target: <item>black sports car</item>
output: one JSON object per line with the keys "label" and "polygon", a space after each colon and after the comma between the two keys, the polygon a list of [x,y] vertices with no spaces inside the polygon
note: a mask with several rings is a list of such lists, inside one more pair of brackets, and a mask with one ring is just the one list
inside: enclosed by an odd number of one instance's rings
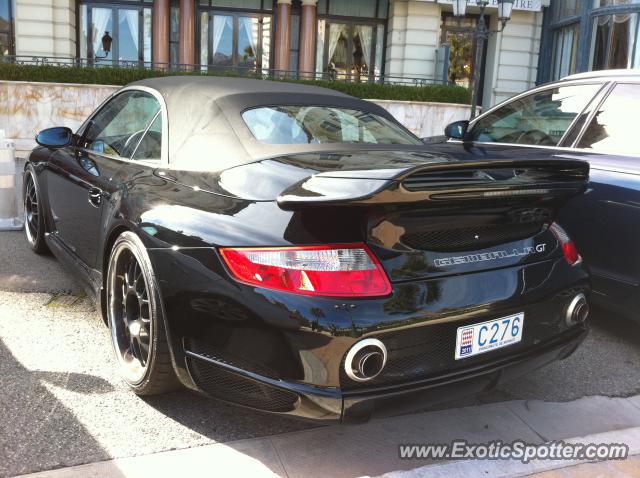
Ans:
{"label": "black sports car", "polygon": [[432,152],[381,107],[334,91],[300,85],[268,81],[180,76],[142,81],[126,86],[107,100],[75,134],[66,127],[41,131],[25,168],[26,237],[36,253],[50,250],[82,279],[104,314],[124,379],[137,394],[156,394],[180,385],[249,407],[315,419],[353,421],[366,419],[373,413],[424,405],[490,387],[573,352],[587,332],[588,276],[573,242],[553,220],[558,208],[572,196],[582,193],[588,178],[588,163],[574,160],[519,158],[456,160],[445,154]]}

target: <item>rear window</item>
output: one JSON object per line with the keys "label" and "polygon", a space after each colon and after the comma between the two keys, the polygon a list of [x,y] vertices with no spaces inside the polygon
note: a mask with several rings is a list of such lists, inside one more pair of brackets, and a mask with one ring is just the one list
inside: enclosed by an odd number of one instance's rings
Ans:
{"label": "rear window", "polygon": [[266,144],[309,144],[356,143],[413,145],[421,144],[419,139],[387,119],[372,113],[358,110],[324,106],[276,106],[255,108],[245,111],[242,115],[244,121],[256,140]]}

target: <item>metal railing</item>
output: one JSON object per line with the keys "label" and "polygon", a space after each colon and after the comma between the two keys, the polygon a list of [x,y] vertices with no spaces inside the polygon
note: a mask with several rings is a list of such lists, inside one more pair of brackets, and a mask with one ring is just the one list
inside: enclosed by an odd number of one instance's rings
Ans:
{"label": "metal railing", "polygon": [[378,75],[366,72],[341,73],[336,71],[310,72],[302,72],[287,70],[277,70],[269,68],[249,67],[223,67],[210,65],[192,64],[162,64],[140,61],[111,60],[83,58],[29,56],[0,56],[0,63],[22,65],[88,68],[116,68],[153,70],[165,73],[194,74],[217,76],[233,76],[264,79],[306,80],[311,81],[317,80],[353,83],[370,83],[390,85],[410,85],[415,86],[438,85],[453,85],[453,83],[431,77],[412,77],[401,75]]}

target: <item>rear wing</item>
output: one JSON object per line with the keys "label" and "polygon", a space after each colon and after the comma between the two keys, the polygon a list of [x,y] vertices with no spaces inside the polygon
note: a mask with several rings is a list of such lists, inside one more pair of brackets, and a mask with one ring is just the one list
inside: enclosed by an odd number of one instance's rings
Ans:
{"label": "rear wing", "polygon": [[316,206],[395,204],[423,202],[427,205],[453,201],[486,201],[508,198],[548,199],[561,197],[567,198],[582,193],[586,189],[589,177],[589,163],[579,160],[553,159],[549,160],[499,160],[428,164],[402,169],[370,171],[346,171],[318,173],[305,178],[282,191],[277,199],[279,206],[287,210]]}

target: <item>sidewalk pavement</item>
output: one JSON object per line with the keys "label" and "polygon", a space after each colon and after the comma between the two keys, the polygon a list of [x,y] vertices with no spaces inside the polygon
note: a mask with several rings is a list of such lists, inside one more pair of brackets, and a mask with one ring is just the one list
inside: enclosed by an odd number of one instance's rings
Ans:
{"label": "sidewalk pavement", "polygon": [[[31,478],[155,477],[174,476],[329,477],[384,476],[388,478],[412,478],[426,476],[504,477],[523,476],[539,473],[546,478],[584,476],[640,476],[640,449],[640,395],[628,398],[588,397],[570,402],[515,401],[378,419],[362,425],[324,427],[261,438],[216,444],[107,461],[25,475]],[[628,460],[590,464],[578,461],[535,460],[527,464],[514,460],[461,460],[457,461],[401,460],[398,456],[398,445],[410,443],[440,444],[461,439],[473,444],[499,440],[508,443],[518,440],[534,443],[561,440],[583,443],[625,443],[630,447]]]}

